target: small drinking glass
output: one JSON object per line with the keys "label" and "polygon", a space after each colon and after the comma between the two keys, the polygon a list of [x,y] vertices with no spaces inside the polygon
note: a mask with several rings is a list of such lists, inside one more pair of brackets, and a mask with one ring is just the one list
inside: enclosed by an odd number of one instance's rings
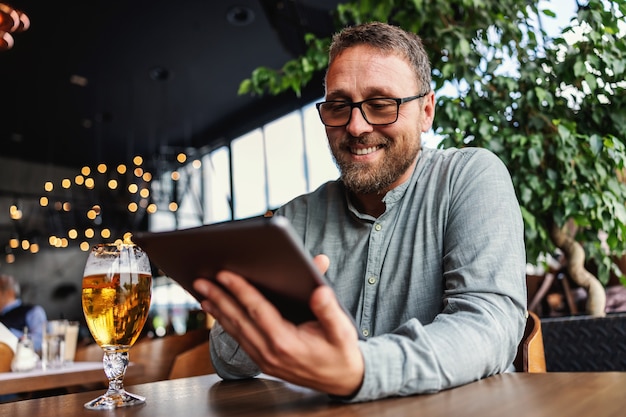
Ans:
{"label": "small drinking glass", "polygon": [[51,320],[44,323],[43,328],[42,353],[42,368],[44,369],[58,368],[63,366],[65,354],[65,337],[68,320]]}
{"label": "small drinking glass", "polygon": [[103,365],[105,373],[109,381],[109,388],[105,394],[85,404],[86,409],[105,410],[145,403],[145,398],[128,392],[123,388],[123,380],[129,361],[129,350],[139,336],[147,318],[150,306],[152,279],[150,264],[147,255],[137,246],[127,240],[123,243],[94,245],[88,257],[83,276],[82,293],[83,310],[89,330],[97,343],[104,351]]}

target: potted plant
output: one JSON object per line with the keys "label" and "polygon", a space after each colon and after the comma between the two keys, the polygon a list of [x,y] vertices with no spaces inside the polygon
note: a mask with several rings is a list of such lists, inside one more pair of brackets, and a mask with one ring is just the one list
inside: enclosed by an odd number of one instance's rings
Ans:
{"label": "potted plant", "polygon": [[[373,20],[386,21],[420,34],[431,56],[434,88],[438,93],[435,133],[442,138],[441,146],[482,146],[496,153],[509,168],[525,220],[526,249],[529,263],[537,263],[541,255],[562,251],[568,275],[588,293],[586,312],[593,316],[604,316],[606,302],[604,285],[613,273],[626,283],[615,262],[626,250],[626,186],[617,174],[624,172],[626,157],[626,45],[624,39],[626,3],[616,0],[591,0],[579,7],[572,24],[555,37],[549,37],[541,25],[544,20],[556,16],[551,10],[538,10],[538,1],[516,0],[429,0],[361,0],[338,5],[335,12],[336,27]],[[291,89],[299,94],[301,87],[326,67],[328,39],[309,34],[305,37],[308,47],[306,53],[288,62],[280,69],[258,68],[240,86],[239,94],[281,94]],[[592,274],[585,266],[591,261],[597,274]],[[440,94],[445,88],[454,90],[454,94]]]}

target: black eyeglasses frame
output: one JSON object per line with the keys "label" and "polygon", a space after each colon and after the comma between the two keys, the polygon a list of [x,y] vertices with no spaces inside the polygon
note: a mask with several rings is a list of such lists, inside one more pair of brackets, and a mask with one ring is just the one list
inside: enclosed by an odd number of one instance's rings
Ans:
{"label": "black eyeglasses frame", "polygon": [[[325,126],[330,127],[342,127],[346,126],[350,123],[353,109],[357,107],[360,111],[362,116],[367,123],[373,126],[383,126],[395,123],[398,119],[400,105],[414,100],[422,98],[429,94],[431,90],[425,92],[417,95],[402,98],[384,97],[379,97],[371,98],[357,102],[350,102],[343,100],[332,100],[315,103],[320,119]],[[362,105],[370,101],[380,100],[382,99],[395,101],[397,105],[396,110],[396,116],[393,121],[386,123],[371,123],[363,110]],[[341,103],[350,107],[348,118],[345,124],[337,125],[330,125],[324,122],[321,112],[320,107],[328,103]]]}

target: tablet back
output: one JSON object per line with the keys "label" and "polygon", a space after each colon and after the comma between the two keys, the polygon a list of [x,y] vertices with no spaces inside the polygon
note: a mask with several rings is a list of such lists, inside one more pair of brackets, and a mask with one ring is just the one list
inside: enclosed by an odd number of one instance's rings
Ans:
{"label": "tablet back", "polygon": [[255,218],[208,225],[188,229],[165,232],[140,232],[133,235],[133,241],[147,253],[151,261],[168,276],[177,281],[184,288],[198,299],[203,299],[194,290],[192,284],[197,277],[212,279],[219,270],[230,270],[245,277],[276,305],[286,319],[299,323],[313,318],[307,303],[314,288],[323,283],[323,279],[301,241],[286,218],[279,216],[266,218]]}

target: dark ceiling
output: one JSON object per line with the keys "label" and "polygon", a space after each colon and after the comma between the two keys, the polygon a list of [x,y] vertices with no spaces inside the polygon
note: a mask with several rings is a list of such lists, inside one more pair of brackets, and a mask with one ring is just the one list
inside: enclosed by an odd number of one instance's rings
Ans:
{"label": "dark ceiling", "polygon": [[[0,0],[27,14],[32,24],[27,31],[14,34],[14,48],[0,53],[0,248],[12,237],[45,241],[50,234],[64,236],[71,227],[80,230],[99,225],[113,228],[113,232],[145,227],[145,217],[139,213],[129,219],[127,208],[128,200],[75,187],[65,191],[58,186],[49,194],[50,202],[45,208],[39,204],[44,181],[73,177],[84,166],[130,164],[134,155],[142,155],[149,170],[151,162],[172,160],[178,152],[195,148],[209,150],[320,97],[323,93],[321,75],[304,90],[301,99],[291,92],[275,97],[238,96],[239,83],[260,66],[278,68],[304,50],[303,38],[306,31],[328,36],[333,30],[331,12],[339,0],[69,0],[57,2],[45,0]],[[93,222],[84,215],[94,204],[102,205],[102,215]],[[23,213],[21,220],[9,218],[11,206],[18,207]],[[67,211],[60,204],[71,202],[71,209]]]}
{"label": "dark ceiling", "polygon": [[320,96],[323,92],[320,79],[312,83],[299,100],[292,92],[276,97],[237,96],[238,84],[260,65],[278,68],[287,60],[303,51],[303,36],[306,31],[328,36],[333,29],[330,11],[339,2],[335,0],[180,0],[176,1],[150,0],[71,0],[56,2],[41,0],[3,0],[27,14],[32,22],[29,30],[14,35],[15,45],[10,51],[0,52],[0,156],[73,168],[104,162],[111,164],[127,162],[137,153],[146,159],[162,157],[172,149],[209,147],[241,134]]}

